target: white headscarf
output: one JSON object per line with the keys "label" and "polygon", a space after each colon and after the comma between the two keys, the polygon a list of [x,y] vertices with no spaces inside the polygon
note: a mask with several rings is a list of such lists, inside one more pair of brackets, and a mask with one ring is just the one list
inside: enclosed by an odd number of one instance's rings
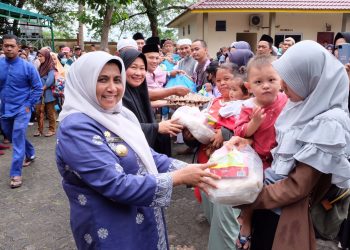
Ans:
{"label": "white headscarf", "polygon": [[102,51],[96,51],[87,53],[80,57],[71,67],[66,80],[65,91],[65,101],[59,119],[61,121],[69,115],[75,113],[83,113],[96,121],[103,126],[122,138],[137,154],[145,166],[149,173],[153,174],[158,173],[156,166],[147,142],[135,115],[129,110],[122,106],[122,98],[112,110],[105,110],[100,106],[96,96],[96,87],[98,77],[102,69],[109,61],[114,60],[121,65],[121,75],[123,86],[123,95],[124,95],[126,80],[125,70],[123,62],[119,57],[114,56]]}
{"label": "white headscarf", "polygon": [[348,111],[349,79],[343,65],[323,47],[314,41],[302,41],[289,48],[283,56],[272,64],[280,76],[295,93],[304,98],[301,102],[294,103],[289,101],[281,113],[275,124],[278,146],[272,150],[274,161],[271,168],[278,174],[287,175],[295,165],[295,160],[305,163],[324,173],[332,174],[332,183],[336,184],[341,187],[350,187],[350,165],[346,158],[350,152],[350,121]]}

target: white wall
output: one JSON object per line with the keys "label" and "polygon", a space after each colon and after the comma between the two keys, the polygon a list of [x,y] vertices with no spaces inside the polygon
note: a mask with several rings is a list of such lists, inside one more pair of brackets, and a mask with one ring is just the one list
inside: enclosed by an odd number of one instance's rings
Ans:
{"label": "white wall", "polygon": [[[269,34],[269,13],[208,13],[208,23],[207,32],[203,32],[208,36],[204,39],[207,41],[209,49],[209,53],[213,58],[220,47],[230,45],[236,38],[236,33],[256,33],[258,40],[262,34]],[[303,40],[317,40],[317,32],[325,32],[326,28],[325,24],[327,23],[331,25],[331,31],[335,33],[341,31],[342,19],[342,14],[330,13],[315,14],[309,13],[276,13],[276,21],[275,34],[301,34]],[[179,29],[179,38],[182,38],[182,26],[186,26],[186,33],[185,37],[192,39],[203,38],[203,34],[202,30],[203,24],[203,14],[191,14],[184,20],[182,25]],[[249,25],[249,16],[253,14],[258,14],[263,16],[263,28],[251,27]],[[226,20],[226,32],[215,31],[216,20]],[[189,23],[191,27],[191,34],[187,35],[187,26]],[[347,27],[350,27],[350,20],[347,20]]]}
{"label": "white wall", "polygon": [[[276,33],[302,33],[303,35],[302,40],[317,40],[317,32],[325,32],[326,28],[325,24],[327,23],[331,25],[332,29],[330,30],[335,33],[341,30],[342,18],[342,14],[316,14],[309,13],[311,14],[286,13],[280,13],[276,15],[276,25],[280,25],[280,27],[276,28]],[[293,31],[283,31],[283,29],[293,29]]]}
{"label": "white wall", "polygon": [[[179,39],[184,38],[188,38],[192,40],[198,39],[196,38],[202,39],[203,35],[203,15],[201,14],[195,14],[197,15],[192,15],[187,18],[179,25],[178,32]],[[190,34],[188,34],[188,25],[190,25]],[[185,34],[183,37],[183,26],[185,29]]]}

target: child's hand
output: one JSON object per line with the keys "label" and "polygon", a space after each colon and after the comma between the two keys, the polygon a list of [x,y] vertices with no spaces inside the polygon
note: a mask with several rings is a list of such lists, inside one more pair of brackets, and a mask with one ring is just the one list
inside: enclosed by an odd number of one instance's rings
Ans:
{"label": "child's hand", "polygon": [[205,88],[207,92],[211,92],[213,88],[212,87],[211,83],[205,83]]}
{"label": "child's hand", "polygon": [[252,144],[252,140],[251,139],[247,139],[237,136],[232,136],[230,140],[224,143],[228,150],[232,150],[235,147],[239,149],[240,149],[248,145],[250,145]]}
{"label": "child's hand", "polygon": [[350,63],[346,63],[348,64],[345,64],[345,68],[349,78],[350,80]]}
{"label": "child's hand", "polygon": [[255,124],[260,126],[263,121],[264,120],[266,116],[265,111],[263,108],[259,107],[255,107],[254,109],[253,107],[253,111],[251,115],[252,122],[256,123]]}
{"label": "child's hand", "polygon": [[211,143],[207,145],[204,150],[205,150],[205,154],[209,157],[213,154],[216,148],[211,144]]}
{"label": "child's hand", "polygon": [[221,129],[217,129],[215,132],[214,136],[212,137],[210,141],[213,147],[217,149],[218,148],[220,148],[223,144],[224,139],[223,138],[222,134]]}

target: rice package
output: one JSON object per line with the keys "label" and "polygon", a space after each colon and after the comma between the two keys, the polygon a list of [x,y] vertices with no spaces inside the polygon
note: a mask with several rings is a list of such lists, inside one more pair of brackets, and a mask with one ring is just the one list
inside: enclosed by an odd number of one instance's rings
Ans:
{"label": "rice package", "polygon": [[178,119],[179,124],[180,124],[187,128],[190,132],[200,143],[205,144],[209,144],[210,140],[214,135],[215,133],[211,127],[208,122],[209,122],[207,114],[200,111],[198,107],[183,106],[177,109],[172,116],[172,119]]}
{"label": "rice package", "polygon": [[215,151],[210,158],[208,162],[214,162],[218,164],[208,169],[209,171],[222,177],[220,180],[214,180],[219,188],[216,189],[209,187],[209,199],[213,202],[235,206],[253,203],[262,189],[263,185],[263,167],[261,159],[253,149],[249,146],[245,147],[244,149],[238,150],[235,148],[229,151],[224,145],[223,147]]}

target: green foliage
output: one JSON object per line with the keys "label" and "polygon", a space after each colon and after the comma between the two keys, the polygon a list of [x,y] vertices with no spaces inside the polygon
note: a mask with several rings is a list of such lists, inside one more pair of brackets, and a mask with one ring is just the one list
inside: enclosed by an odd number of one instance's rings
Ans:
{"label": "green foliage", "polygon": [[76,38],[76,27],[72,26],[72,22],[77,18],[75,17],[76,13],[77,5],[75,0],[62,0],[58,1],[50,0],[42,1],[44,0],[27,0],[26,7],[30,9],[34,9],[41,14],[49,16],[54,19],[53,23],[55,38]]}
{"label": "green foliage", "polygon": [[[186,10],[186,7],[196,2],[195,0],[164,0],[160,1],[152,0],[139,0],[134,2],[128,6],[126,11],[129,17],[125,22],[119,24],[119,28],[122,32],[121,36],[128,33],[142,32],[146,36],[151,36],[150,23],[149,19],[147,17],[147,11],[143,3],[145,2],[153,8],[153,13],[157,13],[156,17],[158,24],[158,35],[162,38],[168,38],[177,39],[177,29],[170,29],[165,26],[178,15]],[[123,28],[124,25],[128,28]]]}
{"label": "green foliage", "polygon": [[101,35],[102,31],[103,18],[108,8],[113,8],[114,10],[111,20],[111,27],[116,25],[122,20],[127,19],[128,15],[124,10],[124,5],[130,4],[133,0],[100,0],[96,1],[88,0],[83,2],[89,7],[82,12],[76,15],[77,19],[88,26],[93,32],[93,37],[98,37]]}

